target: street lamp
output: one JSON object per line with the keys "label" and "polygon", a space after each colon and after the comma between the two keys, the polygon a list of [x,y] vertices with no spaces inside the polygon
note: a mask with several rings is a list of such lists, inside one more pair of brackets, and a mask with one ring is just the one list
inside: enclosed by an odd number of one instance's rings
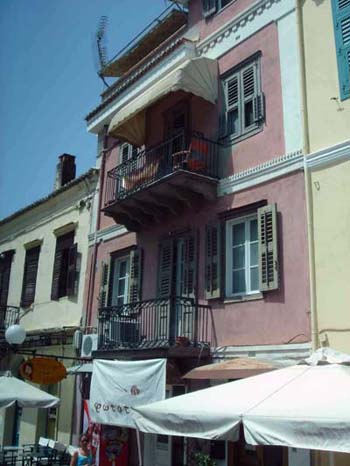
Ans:
{"label": "street lamp", "polygon": [[26,332],[24,328],[24,327],[19,324],[14,324],[12,325],[11,325],[6,329],[5,336],[6,341],[11,345],[19,345],[23,343],[26,337]]}

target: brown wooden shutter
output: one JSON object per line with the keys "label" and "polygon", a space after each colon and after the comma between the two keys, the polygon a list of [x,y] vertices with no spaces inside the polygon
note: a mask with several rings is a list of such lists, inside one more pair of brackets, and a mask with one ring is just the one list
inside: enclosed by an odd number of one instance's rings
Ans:
{"label": "brown wooden shutter", "polygon": [[129,298],[129,302],[136,302],[141,301],[142,283],[142,260],[143,252],[141,248],[136,249],[130,252],[130,265]]}
{"label": "brown wooden shutter", "polygon": [[206,18],[215,13],[217,9],[217,0],[202,0],[202,2],[203,16]]}
{"label": "brown wooden shutter", "polygon": [[41,247],[40,246],[33,248],[26,251],[23,280],[21,302],[21,306],[25,307],[29,306],[34,302],[36,286],[38,266],[39,260],[40,251]]}
{"label": "brown wooden shutter", "polygon": [[68,233],[57,238],[56,245],[53,273],[51,295],[51,300],[57,300],[61,297],[67,295],[67,279],[69,256],[69,251],[74,241],[74,230]]}
{"label": "brown wooden shutter", "polygon": [[63,251],[57,248],[56,244],[56,249],[54,262],[53,275],[52,284],[51,295],[51,299],[54,300],[58,300],[59,298],[60,282],[60,276],[62,260]]}
{"label": "brown wooden shutter", "polygon": [[77,265],[77,256],[78,258],[77,244],[75,244],[69,248],[68,260],[67,283],[67,296],[74,296],[76,293],[76,283],[77,269],[76,271]]}
{"label": "brown wooden shutter", "polygon": [[9,287],[10,275],[12,262],[12,258],[15,252],[14,250],[9,250],[1,253],[0,260],[0,306],[6,306],[7,304],[8,295]]}
{"label": "brown wooden shutter", "polygon": [[159,257],[158,282],[158,298],[165,298],[171,296],[172,292],[173,278],[173,248],[174,250],[173,240],[165,240],[160,244]]}
{"label": "brown wooden shutter", "polygon": [[197,266],[196,255],[196,244],[195,235],[189,235],[184,238],[184,272],[183,295],[189,297],[194,298],[196,294],[196,270]]}
{"label": "brown wooden shutter", "polygon": [[99,307],[102,308],[107,306],[108,304],[109,278],[110,267],[108,263],[102,261],[101,264],[100,284],[99,303]]}
{"label": "brown wooden shutter", "polygon": [[206,299],[210,299],[219,298],[221,294],[221,284],[220,261],[220,255],[221,251],[220,244],[220,224],[213,225],[207,225],[206,230],[206,248],[205,255],[206,259],[205,270],[205,293]]}
{"label": "brown wooden shutter", "polygon": [[278,255],[277,232],[277,213],[276,204],[271,204],[258,209],[258,227],[259,249],[259,285],[260,291],[268,291],[278,289],[279,285]]}

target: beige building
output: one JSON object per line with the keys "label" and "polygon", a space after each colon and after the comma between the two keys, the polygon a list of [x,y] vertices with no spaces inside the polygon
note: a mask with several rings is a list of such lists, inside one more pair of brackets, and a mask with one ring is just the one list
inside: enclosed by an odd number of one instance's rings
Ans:
{"label": "beige building", "polygon": [[[303,74],[303,96],[305,151],[307,155],[305,163],[310,260],[311,298],[313,341],[314,347],[327,346],[343,352],[350,353],[350,314],[349,287],[350,263],[350,111],[350,1],[343,0],[298,1]],[[316,464],[338,466],[349,465],[349,455],[333,454],[335,455],[321,454],[315,457]]]}
{"label": "beige building", "polygon": [[[58,160],[55,190],[46,197],[0,221],[0,283],[1,325],[6,326],[14,315],[19,316],[21,325],[26,329],[27,337],[19,351],[30,353],[34,349],[36,354],[61,356],[65,366],[71,366],[73,361],[67,358],[77,356],[71,342],[75,331],[82,325],[84,287],[87,261],[88,237],[98,176],[98,169],[92,169],[75,179],[75,157],[64,153]],[[45,410],[8,408],[0,413],[0,443],[6,445],[32,443],[42,436],[59,440],[66,444],[71,443],[74,394],[75,394],[74,377],[67,377],[62,382],[42,388],[61,398],[61,406],[56,409]],[[15,355],[2,339],[1,346],[1,370],[11,370],[15,376],[24,356]]]}

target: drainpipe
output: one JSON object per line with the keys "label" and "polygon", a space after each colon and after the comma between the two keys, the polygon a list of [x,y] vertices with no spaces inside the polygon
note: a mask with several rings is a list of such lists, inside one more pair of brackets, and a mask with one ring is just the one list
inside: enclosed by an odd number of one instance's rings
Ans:
{"label": "drainpipe", "polygon": [[104,126],[103,147],[101,153],[100,179],[99,186],[99,194],[97,215],[97,219],[95,229],[95,233],[93,251],[91,262],[90,271],[90,275],[88,289],[87,312],[86,327],[91,327],[93,302],[95,280],[96,276],[97,254],[98,250],[97,235],[97,231],[99,231],[101,223],[100,219],[102,203],[102,197],[104,190],[105,166],[106,157],[108,142],[108,137],[107,133],[108,129],[108,126]]}
{"label": "drainpipe", "polygon": [[308,250],[310,290],[310,315],[311,333],[312,351],[316,350],[319,346],[316,307],[315,259],[314,235],[313,216],[313,205],[312,198],[311,175],[307,163],[307,155],[310,151],[308,119],[307,104],[306,83],[305,49],[303,28],[302,5],[301,0],[296,0],[296,15],[298,38],[298,47],[300,74],[301,104],[303,142],[304,166],[304,172],[307,222]]}

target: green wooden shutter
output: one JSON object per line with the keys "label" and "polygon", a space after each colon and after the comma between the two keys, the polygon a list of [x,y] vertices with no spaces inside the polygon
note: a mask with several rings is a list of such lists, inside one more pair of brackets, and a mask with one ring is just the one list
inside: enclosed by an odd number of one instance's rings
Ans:
{"label": "green wooden shutter", "polygon": [[206,226],[206,241],[205,260],[206,258],[205,267],[205,295],[206,299],[210,299],[219,298],[221,294],[221,286],[220,255],[221,251],[220,244],[220,225],[218,224]]}
{"label": "green wooden shutter", "polygon": [[240,131],[240,103],[239,80],[238,73],[229,78],[225,83],[225,96],[227,120],[226,123],[226,133],[229,135],[237,135]]}
{"label": "green wooden shutter", "polygon": [[100,309],[101,308],[106,307],[108,302],[109,280],[109,276],[110,268],[109,264],[103,261],[101,262],[100,283],[99,304]]}
{"label": "green wooden shutter", "polygon": [[215,13],[217,9],[217,0],[202,0],[202,4],[203,16],[206,18]]}
{"label": "green wooden shutter", "polygon": [[183,292],[184,296],[194,298],[196,294],[196,272],[197,264],[196,257],[197,259],[196,248],[196,244],[195,235],[189,235],[184,238],[184,279]]}
{"label": "green wooden shutter", "polygon": [[340,97],[342,101],[350,97],[350,0],[332,0],[335,40],[338,68],[338,72],[340,92]]}
{"label": "green wooden shutter", "polygon": [[165,240],[160,244],[159,257],[158,282],[158,298],[166,298],[172,295],[173,276],[173,248],[174,250],[173,240]]}
{"label": "green wooden shutter", "polygon": [[241,90],[243,98],[242,101],[242,127],[245,129],[249,128],[253,125],[258,121],[258,112],[257,114],[258,106],[255,104],[258,102],[257,75],[257,65],[254,61],[254,63],[248,66],[242,70],[241,77],[241,84],[242,88]]}
{"label": "green wooden shutter", "polygon": [[142,281],[142,260],[143,252],[141,248],[130,251],[130,266],[129,289],[129,303],[141,301]]}
{"label": "green wooden shutter", "polygon": [[40,251],[40,246],[26,250],[23,281],[22,289],[21,304],[22,307],[30,306],[34,302],[36,285],[39,259]]}
{"label": "green wooden shutter", "polygon": [[67,282],[67,296],[74,296],[76,293],[76,289],[77,267],[77,256],[78,258],[77,244],[75,243],[74,245],[69,248],[68,259]]}
{"label": "green wooden shutter", "polygon": [[276,204],[271,204],[258,209],[258,228],[259,250],[259,287],[260,291],[268,291],[278,289],[279,285],[278,254],[277,231],[277,213]]}

